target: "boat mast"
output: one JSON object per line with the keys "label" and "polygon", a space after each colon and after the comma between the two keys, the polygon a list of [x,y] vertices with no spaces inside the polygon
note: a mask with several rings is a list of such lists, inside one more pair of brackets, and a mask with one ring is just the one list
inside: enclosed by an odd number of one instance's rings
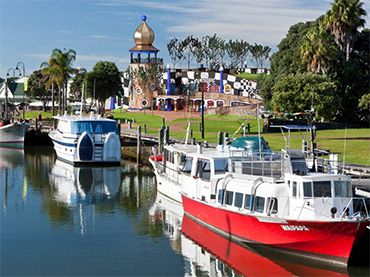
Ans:
{"label": "boat mast", "polygon": [[5,120],[8,120],[8,88],[7,77],[5,80],[5,98],[6,96],[5,105]]}

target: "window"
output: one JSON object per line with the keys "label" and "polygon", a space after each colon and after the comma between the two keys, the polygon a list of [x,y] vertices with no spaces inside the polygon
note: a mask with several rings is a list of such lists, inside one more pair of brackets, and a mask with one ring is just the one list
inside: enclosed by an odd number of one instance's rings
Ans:
{"label": "window", "polygon": [[234,206],[240,208],[242,207],[243,195],[242,193],[236,192],[235,195]]}
{"label": "window", "polygon": [[268,198],[269,204],[268,212],[272,214],[276,214],[278,211],[278,202],[277,198]]}
{"label": "window", "polygon": [[244,209],[251,210],[251,202],[250,204],[251,200],[251,195],[246,194],[245,197],[244,205]]}
{"label": "window", "polygon": [[104,133],[115,132],[117,131],[116,122],[112,121],[103,121],[105,122],[99,121],[77,121],[71,123],[71,133],[76,134],[80,134],[85,131],[88,133],[102,134]]}
{"label": "window", "polygon": [[192,167],[192,163],[193,159],[192,157],[185,157],[185,162],[183,167],[182,170],[183,173],[189,175],[191,174]]}
{"label": "window", "polygon": [[227,159],[215,159],[214,162],[215,170],[215,174],[222,174],[228,171],[228,163]]}
{"label": "window", "polygon": [[292,186],[292,195],[293,197],[297,197],[297,182],[293,181]]}
{"label": "window", "polygon": [[256,196],[258,197],[256,197],[256,202],[255,211],[262,213],[264,212],[264,210],[265,198],[261,197]]}
{"label": "window", "polygon": [[211,174],[210,165],[210,161],[208,160],[203,160],[199,159],[198,161],[197,168],[197,173],[196,175],[203,180],[205,180],[209,181],[210,179]]}
{"label": "window", "polygon": [[312,183],[310,182],[303,182],[303,189],[304,197],[311,197],[313,196],[312,191]]}
{"label": "window", "polygon": [[313,183],[314,197],[331,197],[331,182],[329,181],[314,181]]}
{"label": "window", "polygon": [[223,204],[224,198],[224,194],[225,190],[221,189],[223,190],[219,190],[218,193],[218,202],[221,204]]}
{"label": "window", "polygon": [[335,182],[334,180],[334,184],[335,196],[338,197],[350,197],[350,183],[347,181],[336,180]]}
{"label": "window", "polygon": [[226,205],[232,205],[233,201],[233,197],[234,193],[233,191],[226,191],[226,195],[225,202]]}

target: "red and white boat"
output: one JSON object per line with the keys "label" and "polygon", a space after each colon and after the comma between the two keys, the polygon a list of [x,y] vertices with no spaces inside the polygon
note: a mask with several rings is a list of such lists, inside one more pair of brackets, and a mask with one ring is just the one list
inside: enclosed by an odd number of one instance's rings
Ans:
{"label": "red and white boat", "polygon": [[[314,173],[308,171],[303,151],[293,150],[282,150],[280,154],[273,153],[265,155],[251,155],[243,157],[240,153],[234,155],[230,150],[228,157],[215,156],[214,153],[201,151],[186,153],[183,166],[178,173],[182,189],[182,200],[184,211],[192,219],[218,233],[241,243],[266,245],[318,260],[337,264],[346,265],[357,244],[361,244],[369,235],[369,215],[364,198],[353,198],[349,176],[338,174]],[[217,170],[221,165],[227,165],[228,170],[220,175]]]}

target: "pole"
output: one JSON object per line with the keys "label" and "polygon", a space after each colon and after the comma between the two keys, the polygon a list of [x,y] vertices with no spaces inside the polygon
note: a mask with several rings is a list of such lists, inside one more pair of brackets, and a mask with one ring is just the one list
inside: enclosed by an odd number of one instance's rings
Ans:
{"label": "pole", "polygon": [[220,70],[220,81],[219,92],[222,93],[223,93],[223,73],[224,69],[221,65]]}
{"label": "pole", "polygon": [[137,129],[137,164],[140,164],[141,162],[141,126],[138,126]]}
{"label": "pole", "polygon": [[[167,95],[169,96],[171,93],[171,79],[170,74],[171,72],[170,67],[171,66],[167,65]],[[167,111],[171,111],[171,106],[170,108],[171,102],[171,100],[169,99],[165,100],[167,101],[167,105],[166,109]]]}
{"label": "pole", "polygon": [[7,78],[6,76],[5,83],[5,98],[6,96],[5,105],[5,120],[8,120],[8,87]]}
{"label": "pole", "polygon": [[201,112],[201,127],[202,125],[201,132],[201,136],[203,140],[204,138],[204,91],[202,88],[202,99],[201,103],[202,101]]}

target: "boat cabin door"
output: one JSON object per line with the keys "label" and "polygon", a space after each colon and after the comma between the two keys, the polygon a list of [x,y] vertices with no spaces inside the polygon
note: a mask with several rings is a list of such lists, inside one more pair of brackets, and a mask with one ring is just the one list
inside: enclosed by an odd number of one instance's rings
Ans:
{"label": "boat cabin door", "polygon": [[197,186],[196,197],[200,200],[205,201],[209,201],[209,198],[211,186],[211,161],[208,159],[204,159],[198,158],[197,163],[195,175],[195,179],[197,180],[196,188]]}

